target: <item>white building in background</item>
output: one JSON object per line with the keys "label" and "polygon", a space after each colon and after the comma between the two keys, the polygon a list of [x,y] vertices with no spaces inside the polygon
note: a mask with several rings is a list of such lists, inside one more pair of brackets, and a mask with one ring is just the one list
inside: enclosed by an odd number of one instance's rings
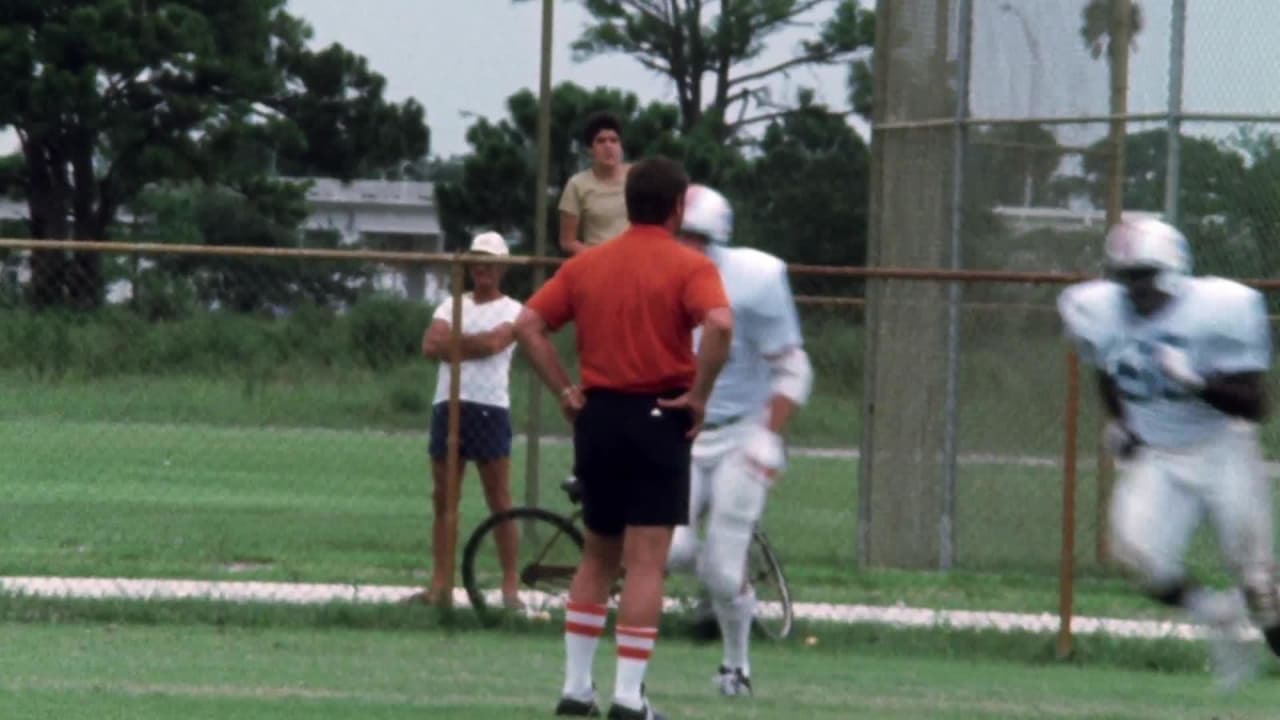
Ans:
{"label": "white building in background", "polygon": [[[435,253],[444,252],[443,237],[435,204],[433,184],[427,182],[358,180],[346,183],[330,178],[288,178],[312,183],[306,195],[310,211],[303,228],[312,231],[337,231],[343,244],[378,250]],[[448,269],[428,266],[403,266],[396,268],[388,267],[374,278],[378,289],[433,304],[441,300],[447,291]]]}
{"label": "white building in background", "polygon": [[[1019,232],[1047,229],[1058,231],[1071,231],[1097,229],[1100,233],[1106,226],[1106,211],[1088,206],[1077,205],[1069,208],[1054,207],[996,206],[992,210],[995,216],[1008,222],[1013,229]],[[1126,220],[1144,218],[1162,219],[1162,214],[1158,212],[1131,210],[1124,210],[1121,217]]]}
{"label": "white building in background", "polygon": [[[427,182],[359,180],[348,183],[329,178],[288,178],[295,181],[312,183],[305,196],[310,209],[302,229],[312,231],[337,231],[344,245],[379,250],[434,253],[443,252],[443,237],[435,204],[433,184]],[[442,300],[448,289],[448,268],[422,266],[387,266],[375,276],[375,285],[380,290],[408,298],[435,304]],[[22,221],[29,219],[26,202],[0,197],[0,219]],[[132,296],[128,281],[119,281],[108,288],[108,301],[121,302]],[[27,275],[25,264],[8,270],[17,274],[14,279],[25,283]],[[127,212],[121,211],[121,219],[128,218]]]}

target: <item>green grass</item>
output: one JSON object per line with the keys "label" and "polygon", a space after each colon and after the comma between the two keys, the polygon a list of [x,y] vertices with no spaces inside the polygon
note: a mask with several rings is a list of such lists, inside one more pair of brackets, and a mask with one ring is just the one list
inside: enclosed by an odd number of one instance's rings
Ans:
{"label": "green grass", "polygon": [[[0,420],[0,455],[7,459],[0,499],[0,574],[174,577],[408,584],[424,583],[429,567],[429,486],[423,434],[259,429],[176,425]],[[1053,472],[1005,468],[964,475],[962,555],[971,569],[944,574],[858,569],[854,560],[856,464],[847,458],[798,457],[770,500],[765,520],[799,601],[905,604],[1050,613],[1057,608],[1057,496]],[[1118,579],[1086,574],[1079,579],[1080,612],[1102,614],[1145,614],[1151,610]],[[542,505],[567,511],[567,502],[553,484],[569,470],[568,446],[546,445],[541,456]],[[462,539],[488,513],[470,474],[461,505]],[[524,497],[523,473],[515,472],[513,493]],[[523,467],[522,447],[517,446],[514,467]]]}
{"label": "green grass", "polygon": [[[436,375],[429,364],[420,362],[377,372],[340,365],[327,369],[252,364],[206,377],[164,373],[42,380],[20,372],[0,373],[0,455],[6,459],[0,486],[0,573],[261,579],[418,584],[429,573],[429,482],[425,452],[428,406]],[[1060,471],[1055,467],[966,462],[960,466],[955,570],[948,573],[917,573],[858,568],[855,559],[858,462],[850,457],[797,457],[771,498],[765,524],[782,557],[798,600],[921,604],[1050,613],[1056,609],[1061,510]],[[1002,336],[990,335],[987,344],[969,343],[965,355],[961,452],[1054,457],[1060,453],[1061,405],[1047,388],[1059,373],[1060,351],[1009,375]],[[1082,442],[1077,534],[1078,610],[1090,614],[1149,614],[1158,613],[1095,563],[1095,481],[1087,463],[1090,446]],[[860,433],[861,397],[840,390],[838,358],[824,354],[815,401],[799,415],[793,433],[795,445],[855,448]],[[569,469],[568,447],[548,441],[540,455],[541,505],[566,508],[556,485]],[[465,534],[486,515],[472,474],[465,487],[461,526]],[[518,363],[512,385],[515,420],[524,419],[529,379]],[[523,445],[517,444],[513,465],[514,495],[525,498]],[[1212,547],[1201,541],[1194,564],[1220,579]],[[542,429],[551,436],[568,434],[563,421],[548,407]],[[855,352],[856,337],[840,335]]]}
{"label": "green grass", "polygon": [[[33,380],[21,373],[0,373],[0,419],[47,419],[102,422],[194,423],[224,427],[266,426],[424,432],[436,384],[436,368],[423,362],[380,372],[353,369],[323,370],[283,366],[260,372],[229,373],[215,376],[185,375],[125,375],[91,379]],[[798,415],[793,430],[797,442],[807,446],[856,448],[861,421],[859,396],[835,391],[818,394],[803,414]],[[527,426],[530,373],[517,366],[511,380],[512,418],[518,433]],[[567,436],[571,430],[557,411],[552,395],[544,391],[541,427],[544,434]]]}
{"label": "green grass", "polygon": [[[164,718],[444,718],[467,720],[549,717],[561,680],[562,644],[554,629],[544,632],[475,633],[436,629],[377,631],[181,626],[6,624],[0,624],[7,652],[0,654],[0,703],[7,717],[122,718],[149,720]],[[934,718],[964,720],[992,718],[1270,718],[1280,700],[1280,687],[1266,680],[1250,684],[1235,696],[1218,696],[1205,672],[1141,672],[1119,669],[918,656],[887,643],[852,645],[837,638],[814,645],[757,645],[753,661],[757,692],[753,699],[729,701],[714,695],[709,676],[719,658],[717,648],[664,637],[646,679],[655,705],[679,718]],[[613,684],[612,642],[606,639],[597,657],[596,676],[600,692],[607,700]]]}

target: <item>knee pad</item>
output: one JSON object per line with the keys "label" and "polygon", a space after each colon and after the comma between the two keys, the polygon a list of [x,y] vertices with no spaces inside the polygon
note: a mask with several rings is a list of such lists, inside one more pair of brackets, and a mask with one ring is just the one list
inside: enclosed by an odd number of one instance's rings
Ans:
{"label": "knee pad", "polygon": [[704,547],[698,559],[698,575],[714,598],[726,599],[736,597],[742,590],[746,575],[747,555],[756,524],[763,512],[768,490],[767,482],[738,452],[724,461],[712,477],[713,488],[711,505],[705,534]]}
{"label": "knee pad", "polygon": [[737,597],[742,591],[746,577],[747,552],[751,538],[751,533],[721,528],[713,537],[709,531],[704,550],[697,558],[697,575],[712,597],[713,601],[725,601]]}

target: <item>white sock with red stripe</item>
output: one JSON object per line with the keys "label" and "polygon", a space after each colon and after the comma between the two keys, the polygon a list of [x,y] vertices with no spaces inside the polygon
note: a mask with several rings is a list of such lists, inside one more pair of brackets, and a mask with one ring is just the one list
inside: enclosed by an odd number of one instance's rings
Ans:
{"label": "white sock with red stripe", "polygon": [[642,689],[647,666],[655,644],[658,632],[657,628],[643,628],[623,626],[619,625],[616,630],[617,648],[617,661],[614,703],[633,709],[641,709],[644,705]]}
{"label": "white sock with red stripe", "polygon": [[566,669],[563,696],[584,700],[591,698],[593,693],[592,667],[597,645],[606,625],[608,611],[606,605],[577,602],[570,600],[566,607],[565,641],[566,651]]}

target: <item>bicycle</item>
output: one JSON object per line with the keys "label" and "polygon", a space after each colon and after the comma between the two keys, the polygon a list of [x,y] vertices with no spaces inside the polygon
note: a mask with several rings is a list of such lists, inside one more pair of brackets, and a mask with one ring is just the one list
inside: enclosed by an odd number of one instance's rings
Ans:
{"label": "bicycle", "polygon": [[[542,508],[523,506],[490,515],[471,534],[463,550],[462,578],[470,603],[482,621],[493,622],[500,614],[490,603],[505,610],[500,591],[502,573],[497,557],[494,533],[502,524],[518,521],[520,533],[518,569],[523,610],[536,617],[549,617],[549,610],[563,607],[584,543],[581,529],[581,490],[574,478],[570,478],[560,485],[575,509],[567,515]],[[754,626],[767,638],[782,640],[790,635],[794,619],[791,595],[781,564],[763,529],[756,527],[748,556],[748,579],[754,586],[758,600]],[[690,582],[693,588],[672,593],[664,603],[664,611],[687,614],[705,606],[695,580],[682,578],[680,574],[669,577],[668,588]],[[620,582],[612,594],[615,601],[620,591]]]}

